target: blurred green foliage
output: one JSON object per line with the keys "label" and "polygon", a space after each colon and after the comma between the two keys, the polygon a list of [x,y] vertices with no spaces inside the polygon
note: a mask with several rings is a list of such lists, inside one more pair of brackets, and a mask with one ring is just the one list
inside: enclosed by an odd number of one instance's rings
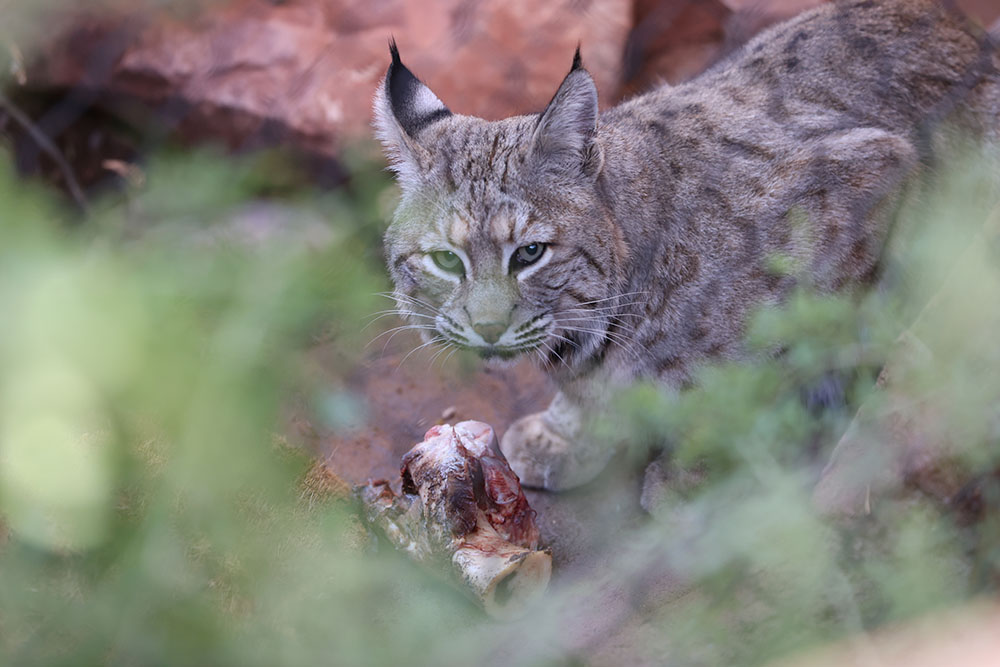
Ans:
{"label": "blurred green foliage", "polygon": [[995,524],[961,525],[940,502],[879,497],[871,515],[844,526],[816,516],[809,496],[825,457],[863,401],[876,399],[874,378],[897,338],[942,288],[947,309],[926,309],[916,328],[938,362],[913,371],[910,388],[935,390],[936,430],[963,434],[960,456],[978,473],[997,467],[997,423],[989,418],[1000,392],[992,333],[1000,301],[996,245],[971,241],[985,215],[961,191],[961,177],[943,195],[952,225],[941,227],[942,208],[923,200],[911,216],[922,230],[891,249],[887,262],[893,288],[837,297],[796,292],[784,308],[760,312],[747,335],[758,361],[705,368],[696,387],[675,396],[644,384],[621,395],[615,429],[641,459],[650,445],[670,447],[676,467],[693,472],[687,482],[668,486],[653,519],[628,530],[628,546],[589,582],[554,587],[548,601],[522,622],[497,627],[455,592],[388,550],[373,551],[344,506],[304,502],[300,484],[309,459],[277,443],[284,403],[293,392],[312,392],[319,415],[332,423],[363,409],[351,395],[318,384],[308,372],[306,352],[318,341],[331,341],[352,361],[363,347],[359,324],[380,307],[372,295],[386,288],[377,241],[392,195],[385,173],[359,159],[350,186],[336,193],[284,192],[281,201],[263,201],[274,156],[234,160],[207,152],[165,153],[147,165],[147,186],[98,205],[83,224],[70,225],[51,193],[0,172],[0,365],[0,505],[7,538],[0,552],[0,662],[7,664],[453,664],[481,660],[535,664],[568,658],[555,636],[609,584],[643,580],[653,563],[691,585],[693,593],[642,612],[652,635],[628,650],[653,663],[758,665],[810,646],[971,598],[992,585],[1000,543]]}
{"label": "blurred green foliage", "polygon": [[0,555],[0,661],[4,664],[316,664],[337,653],[355,664],[379,655],[379,640],[360,620],[376,613],[373,604],[385,587],[378,559],[344,547],[352,526],[341,509],[309,510],[299,498],[301,477],[310,461],[275,444],[282,401],[303,379],[305,349],[319,338],[331,337],[347,349],[359,349],[359,323],[375,308],[372,295],[385,287],[372,236],[378,233],[380,213],[372,192],[347,192],[267,209],[266,216],[254,218],[255,169],[205,154],[163,156],[148,167],[148,188],[95,214],[95,219],[71,228],[50,194],[13,178],[6,158],[0,174],[0,310],[5,315],[0,341],[0,508],[8,535]]}

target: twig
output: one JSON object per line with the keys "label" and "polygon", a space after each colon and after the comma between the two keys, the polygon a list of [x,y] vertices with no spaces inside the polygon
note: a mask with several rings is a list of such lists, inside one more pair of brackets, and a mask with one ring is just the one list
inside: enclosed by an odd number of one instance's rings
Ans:
{"label": "twig", "polygon": [[88,209],[88,202],[70,166],[57,147],[49,137],[33,122],[29,116],[22,111],[5,95],[0,92],[0,105],[12,119],[20,125],[32,138],[35,142],[57,165],[62,173],[69,191],[75,202],[85,213]]}
{"label": "twig", "polygon": [[10,42],[8,45],[8,50],[11,58],[10,71],[15,78],[18,85],[23,86],[27,83],[27,76],[25,68],[23,55],[16,43]]}

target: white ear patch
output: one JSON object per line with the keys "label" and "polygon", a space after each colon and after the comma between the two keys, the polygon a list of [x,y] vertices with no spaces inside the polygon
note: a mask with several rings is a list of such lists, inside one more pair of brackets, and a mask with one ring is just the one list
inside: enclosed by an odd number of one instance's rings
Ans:
{"label": "white ear patch", "polygon": [[441,111],[445,111],[448,109],[441,100],[426,86],[420,86],[415,92],[410,101],[413,113],[418,116],[431,116]]}
{"label": "white ear patch", "polygon": [[374,103],[374,123],[377,136],[383,144],[391,166],[397,173],[404,187],[419,180],[420,170],[420,157],[426,153],[418,140],[421,129],[452,114],[443,102],[402,63],[395,42],[390,42],[392,61],[376,92]]}

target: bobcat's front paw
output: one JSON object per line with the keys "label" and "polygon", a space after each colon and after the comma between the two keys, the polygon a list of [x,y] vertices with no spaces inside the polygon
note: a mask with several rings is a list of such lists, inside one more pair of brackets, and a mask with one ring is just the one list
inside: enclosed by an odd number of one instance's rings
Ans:
{"label": "bobcat's front paw", "polygon": [[511,467],[518,475],[523,486],[554,491],[562,491],[582,485],[594,479],[606,466],[614,452],[613,448],[600,446],[583,440],[572,442],[554,430],[545,417],[545,413],[536,413],[520,419],[513,423],[505,433],[500,446]]}

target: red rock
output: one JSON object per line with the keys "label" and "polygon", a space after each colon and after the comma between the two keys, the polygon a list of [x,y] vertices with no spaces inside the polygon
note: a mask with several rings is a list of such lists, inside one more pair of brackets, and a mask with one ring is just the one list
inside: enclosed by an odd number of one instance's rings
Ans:
{"label": "red rock", "polygon": [[629,36],[624,67],[625,74],[621,96],[626,97],[640,92],[661,82],[679,83],[692,78],[730,51],[740,46],[766,27],[821,3],[825,0],[635,0],[633,7],[634,24]]}
{"label": "red rock", "polygon": [[[233,148],[283,144],[327,155],[357,138],[370,136],[371,96],[388,63],[386,40],[395,35],[407,63],[455,111],[493,119],[543,108],[567,69],[575,46],[581,43],[585,63],[596,79],[604,106],[663,81],[687,80],[767,25],[823,2],[818,0],[560,0],[544,3],[514,0],[499,2],[376,0],[360,5],[342,0],[220,0],[171,13],[112,15],[94,10],[73,10],[50,21],[42,52],[28,72],[28,91],[86,87],[88,97],[113,108],[120,99],[146,102],[185,139],[223,141]],[[994,0],[958,0],[958,4],[984,25],[1000,15]],[[30,42],[17,45],[31,57]]]}
{"label": "red rock", "polygon": [[621,96],[625,97],[642,92],[664,81],[676,83],[692,78],[717,58],[723,49],[725,23],[732,12],[718,0],[711,0],[695,2],[691,0],[637,0],[634,4],[634,26],[630,34],[625,60],[625,74]]}
{"label": "red rock", "polygon": [[964,11],[974,20],[985,26],[990,24],[1000,18],[1000,4],[995,0],[955,0],[955,4]]}
{"label": "red rock", "polygon": [[[289,142],[326,155],[358,136],[368,136],[373,91],[388,65],[388,38],[395,35],[407,64],[457,112],[496,118],[543,108],[568,70],[576,44],[582,43],[585,61],[603,91],[614,91],[630,17],[628,0],[564,0],[542,4],[521,0],[475,3],[452,0],[430,3],[413,0],[381,0],[360,6],[343,0],[293,0],[279,4],[257,0],[228,0],[192,16],[77,17],[62,38],[51,40],[42,60],[30,73],[29,84],[39,88],[74,87],[84,83],[101,94],[125,94],[156,106],[183,109],[180,129],[195,139],[217,136],[235,148],[259,141]],[[111,43],[108,67],[91,67]]]}

